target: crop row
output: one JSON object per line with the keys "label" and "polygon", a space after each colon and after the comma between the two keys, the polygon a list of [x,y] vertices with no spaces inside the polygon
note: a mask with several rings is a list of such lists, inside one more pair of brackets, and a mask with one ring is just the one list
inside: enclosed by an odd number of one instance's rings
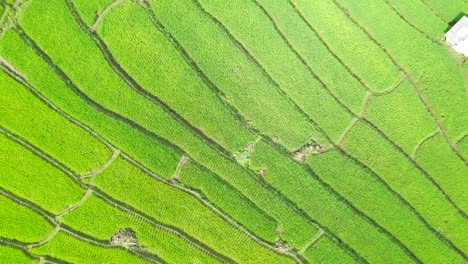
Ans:
{"label": "crop row", "polygon": [[206,263],[216,263],[216,260],[196,249],[189,244],[185,243],[176,236],[163,231],[151,225],[136,217],[115,208],[98,197],[93,195],[80,207],[63,218],[63,223],[75,229],[102,240],[107,240],[117,231],[116,227],[125,228],[131,228],[136,233],[138,240],[138,244],[150,253],[156,254],[167,263],[193,262]]}
{"label": "crop row", "polygon": [[466,212],[468,212],[468,194],[464,190],[468,189],[468,183],[466,180],[466,175],[468,175],[468,167],[460,161],[446,144],[442,136],[439,133],[430,138],[422,144],[415,156],[415,159],[431,173],[450,195],[455,202]]}
{"label": "crop row", "polygon": [[[49,208],[49,205],[43,202],[39,201],[41,206],[46,209]],[[44,189],[49,188],[50,191],[50,188],[59,187],[61,185],[57,186],[52,183],[47,187],[42,188]],[[29,157],[28,156],[23,154],[27,154],[27,152],[23,153],[17,156],[25,157]],[[59,173],[56,172],[55,175],[58,176],[64,176],[63,174]],[[9,147],[11,148],[9,149],[14,149],[14,147],[10,146],[7,144],[1,144]],[[33,174],[33,172],[27,172],[27,175],[29,175]],[[40,186],[40,184],[35,184],[35,187]],[[25,180],[19,184],[28,182]],[[29,199],[28,195],[26,195],[22,194],[24,197],[28,197]],[[64,190],[58,190],[57,193],[58,193],[61,191],[63,192]],[[33,168],[40,168],[40,166],[36,166]],[[46,163],[42,162],[44,163],[42,164],[48,164]],[[55,179],[56,180],[55,183],[58,181]],[[55,200],[59,200],[58,198]],[[23,186],[21,187],[24,187],[24,183]],[[15,178],[18,179],[18,178],[19,177]],[[65,192],[66,194],[66,189]],[[52,180],[54,180],[53,178]],[[19,193],[21,194],[21,192]],[[71,202],[70,203],[71,205]],[[26,221],[26,218],[25,219]]]}
{"label": "crop row", "polygon": [[[383,0],[376,0],[371,2],[371,6],[366,6],[348,1],[334,1],[362,31],[377,44],[381,46],[387,55],[408,77],[421,100],[434,120],[442,130],[444,136],[450,145],[450,139],[455,138],[467,131],[466,109],[464,107],[464,80],[459,67],[451,57],[447,56],[446,47],[435,44],[425,38],[411,27],[396,14],[392,10]],[[370,22],[372,18],[384,14],[389,14],[377,23]],[[397,34],[390,34],[387,25],[392,24],[392,31]],[[413,54],[425,54],[424,60]],[[400,45],[402,39],[407,41],[408,45]],[[450,87],[449,91],[444,87]],[[371,12],[365,11],[370,8]],[[452,146],[455,152],[457,150]]]}
{"label": "crop row", "polygon": [[[415,209],[421,213],[428,222],[451,240],[460,248],[466,248],[464,240],[461,235],[463,227],[464,217],[450,204],[446,202],[447,198],[451,200],[441,189],[438,185],[439,189],[433,187],[434,182],[428,181],[403,155],[399,154],[397,150],[384,142],[376,140],[379,137],[377,133],[373,131],[363,124],[359,122],[352,129],[343,143],[343,148],[359,160],[363,161],[396,191],[410,203]],[[373,141],[373,145],[368,143]],[[374,153],[379,153],[379,155],[374,155]]]}
{"label": "crop row", "polygon": [[[243,186],[243,188],[237,188],[240,190],[247,196],[258,204],[258,203],[262,204],[261,208],[266,208],[281,219],[285,219],[283,222],[285,226],[294,219],[296,219],[292,223],[303,225],[304,221],[293,215],[291,210],[284,206],[281,201],[272,193],[261,191],[265,187],[261,187],[258,182],[252,180],[251,176],[247,175],[241,169],[230,162],[226,163],[226,159],[219,156],[220,155],[204,145],[205,144],[188,145],[188,141],[191,136],[186,136],[183,142],[180,138],[173,138],[179,136],[171,131],[164,132],[163,129],[171,128],[165,125],[166,126],[158,126],[158,131],[163,132],[167,135],[170,134],[170,138],[180,144],[184,143],[184,147],[189,148],[191,154],[196,154],[199,161],[201,158],[204,163],[209,165],[212,170],[219,172],[223,171],[223,175],[229,177],[230,183],[236,186]],[[285,233],[287,236],[289,228],[285,227]],[[301,228],[302,231],[298,233],[304,235],[303,228]],[[152,169],[159,169],[155,166],[151,166]],[[40,88],[44,89],[48,87],[41,86]],[[68,78],[66,82],[71,82]],[[172,175],[173,170],[169,173]],[[237,177],[240,175],[244,175],[241,177]],[[29,77],[34,79],[34,76]],[[161,175],[168,175],[168,173]],[[196,141],[200,142],[197,138]],[[36,46],[36,52],[38,49]],[[63,78],[63,72],[61,72]],[[278,201],[273,203],[272,201]],[[92,121],[91,119],[88,123]]]}
{"label": "crop row", "polygon": [[[371,216],[389,230],[404,243],[424,262],[434,260],[441,257],[457,259],[457,256],[447,244],[446,239],[440,237],[439,232],[430,226],[420,214],[400,196],[387,191],[389,187],[370,171],[366,171],[356,164],[349,158],[337,151],[331,151],[312,158],[309,161],[316,172],[319,175],[329,184],[334,187],[354,204]],[[440,252],[446,252],[441,255]]]}
{"label": "crop row", "polygon": [[[173,200],[176,201],[177,201],[177,199]],[[181,215],[183,215],[182,213]]]}

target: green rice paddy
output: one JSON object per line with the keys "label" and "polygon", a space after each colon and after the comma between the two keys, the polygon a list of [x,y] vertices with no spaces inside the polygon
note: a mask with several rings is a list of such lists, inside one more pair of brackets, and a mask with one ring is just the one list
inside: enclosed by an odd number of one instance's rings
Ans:
{"label": "green rice paddy", "polygon": [[0,263],[257,263],[466,263],[468,259],[468,63],[445,43],[444,34],[468,9],[467,0],[176,0],[0,0]]}

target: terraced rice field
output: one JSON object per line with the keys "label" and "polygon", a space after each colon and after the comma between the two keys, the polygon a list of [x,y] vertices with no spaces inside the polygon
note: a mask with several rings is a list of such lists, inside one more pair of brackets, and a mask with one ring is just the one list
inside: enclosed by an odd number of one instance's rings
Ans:
{"label": "terraced rice field", "polygon": [[468,62],[444,43],[444,34],[468,9],[467,0],[146,0],[0,0],[0,263],[333,263],[466,263],[468,259]]}

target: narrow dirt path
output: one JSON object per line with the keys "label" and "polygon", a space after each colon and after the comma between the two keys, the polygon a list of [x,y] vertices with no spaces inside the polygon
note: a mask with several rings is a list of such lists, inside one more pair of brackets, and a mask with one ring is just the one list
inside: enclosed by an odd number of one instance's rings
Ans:
{"label": "narrow dirt path", "polygon": [[20,78],[24,80],[26,80],[25,74],[24,76],[18,69],[17,69],[2,57],[0,55],[0,65],[6,68],[12,72]]}
{"label": "narrow dirt path", "polygon": [[114,160],[121,154],[121,151],[117,149],[114,149],[112,154],[110,158],[103,164],[98,168],[96,169],[91,169],[91,171],[87,173],[80,175],[80,178],[81,180],[93,177],[103,172],[107,167],[111,165]]}
{"label": "narrow dirt path", "polygon": [[50,241],[61,229],[61,227],[59,223],[58,225],[56,225],[54,229],[45,237],[41,240],[36,243],[29,245],[26,247],[28,250],[32,248],[38,247],[43,245]]}
{"label": "narrow dirt path", "polygon": [[91,196],[93,192],[91,189],[87,189],[81,199],[77,202],[76,203],[69,206],[57,215],[55,218],[55,219],[59,223],[61,218],[73,211],[82,205],[83,205],[86,200]]}
{"label": "narrow dirt path", "polygon": [[424,143],[426,142],[437,135],[441,132],[440,128],[438,128],[433,132],[432,132],[421,140],[415,147],[411,155],[411,158],[415,160],[416,160],[416,157],[417,153]]}
{"label": "narrow dirt path", "polygon": [[177,166],[173,176],[172,179],[179,181],[182,174],[182,171],[184,167],[190,160],[190,158],[188,156],[184,155],[182,155],[180,160]]}
{"label": "narrow dirt path", "polygon": [[117,7],[125,1],[123,0],[116,0],[113,2],[108,6],[99,14],[98,14],[96,19],[94,23],[90,28],[91,31],[95,32],[100,24],[103,18],[113,9]]}
{"label": "narrow dirt path", "polygon": [[323,229],[319,229],[319,230],[316,236],[312,239],[310,243],[299,252],[301,254],[303,254],[314,246],[326,233]]}

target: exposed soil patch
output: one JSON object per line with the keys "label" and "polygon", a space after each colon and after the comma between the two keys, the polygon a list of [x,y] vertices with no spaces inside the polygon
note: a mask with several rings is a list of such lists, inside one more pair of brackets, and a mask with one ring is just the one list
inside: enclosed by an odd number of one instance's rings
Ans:
{"label": "exposed soil patch", "polygon": [[305,162],[306,158],[310,155],[317,154],[321,153],[325,151],[325,147],[322,145],[313,140],[310,141],[310,142],[306,144],[298,150],[297,151],[293,153],[293,158],[298,161],[301,162]]}
{"label": "exposed soil patch", "polygon": [[275,242],[275,248],[280,251],[283,252],[288,252],[293,248],[290,245],[283,241],[279,240]]}
{"label": "exposed soil patch", "polygon": [[121,229],[118,231],[111,237],[110,241],[112,245],[122,245],[129,246],[133,247],[138,245],[138,240],[136,236],[136,233],[130,228],[123,228],[125,229]]}

